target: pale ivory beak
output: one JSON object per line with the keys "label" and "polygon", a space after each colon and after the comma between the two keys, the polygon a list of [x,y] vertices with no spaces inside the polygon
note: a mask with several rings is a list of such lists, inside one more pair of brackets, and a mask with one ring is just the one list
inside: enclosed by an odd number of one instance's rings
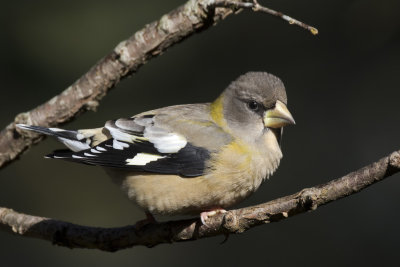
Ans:
{"label": "pale ivory beak", "polygon": [[293,117],[287,108],[285,104],[278,100],[277,100],[276,104],[274,108],[266,111],[264,115],[264,123],[265,127],[272,128],[280,128],[286,125],[295,124],[294,118]]}

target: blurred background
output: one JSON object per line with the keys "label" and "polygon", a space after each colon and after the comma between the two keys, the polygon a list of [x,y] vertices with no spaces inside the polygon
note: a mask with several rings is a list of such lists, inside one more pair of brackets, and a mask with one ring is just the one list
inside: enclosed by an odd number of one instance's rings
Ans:
{"label": "blurred background", "polygon": [[[276,174],[240,207],[264,202],[337,178],[374,161],[400,148],[400,92],[399,88],[400,66],[400,0],[333,0],[319,1],[269,0],[261,3],[317,27],[320,33],[316,36],[268,15],[246,11],[231,17],[206,31],[191,37],[142,67],[137,74],[123,81],[103,99],[96,113],[90,112],[63,126],[69,129],[99,127],[108,119],[130,116],[145,110],[176,104],[212,101],[236,76],[249,71],[268,71],[280,77],[286,85],[290,109],[298,125],[285,128],[283,140],[284,158]],[[158,246],[151,249],[140,247],[110,253],[94,250],[57,247],[46,241],[20,237],[0,231],[0,266],[188,266],[228,266],[251,265],[287,266],[399,266],[399,230],[400,178],[398,174],[357,194],[320,208],[314,212],[293,217],[281,222],[255,228],[241,235],[231,236],[228,242],[221,246],[222,236],[192,242]],[[20,112],[29,110],[53,97],[71,84],[119,43],[144,26],[185,2],[181,0],[113,1],[27,1],[2,1],[0,13],[1,32],[0,53],[1,78],[0,119],[2,129]],[[35,215],[49,217],[90,226],[114,227],[132,224],[143,217],[143,213],[130,202],[99,168],[59,161],[42,159],[44,155],[62,146],[53,140],[47,139],[23,155],[20,160],[0,171],[0,206]]]}

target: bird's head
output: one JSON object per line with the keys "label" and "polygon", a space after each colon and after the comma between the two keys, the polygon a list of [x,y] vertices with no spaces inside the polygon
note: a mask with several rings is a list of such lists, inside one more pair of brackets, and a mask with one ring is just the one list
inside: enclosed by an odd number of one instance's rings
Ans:
{"label": "bird's head", "polygon": [[265,131],[272,130],[277,136],[279,141],[282,127],[286,125],[295,124],[293,117],[287,108],[287,98],[285,88],[281,80],[274,75],[264,72],[248,72],[237,79],[230,84],[216,101],[212,103],[212,116],[217,123],[230,130],[232,134],[236,134],[249,139],[254,140]]}

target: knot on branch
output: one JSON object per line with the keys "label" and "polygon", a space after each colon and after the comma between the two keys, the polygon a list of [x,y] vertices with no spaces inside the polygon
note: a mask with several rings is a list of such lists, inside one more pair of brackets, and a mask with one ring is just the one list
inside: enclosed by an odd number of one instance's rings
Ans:
{"label": "knot on branch", "polygon": [[389,165],[394,168],[399,169],[400,169],[400,152],[398,151],[394,152],[389,156]]}
{"label": "knot on branch", "polygon": [[385,175],[389,176],[399,171],[400,169],[400,151],[395,151],[389,155],[388,163],[386,173]]}
{"label": "knot on branch", "polygon": [[306,188],[302,190],[301,190],[298,195],[298,202],[300,207],[299,208],[307,211],[316,210],[318,206],[317,201],[318,198],[314,188]]}
{"label": "knot on branch", "polygon": [[85,103],[85,107],[87,110],[96,111],[98,106],[99,106],[99,102],[95,100],[91,100],[93,101],[87,101],[89,102]]}
{"label": "knot on branch", "polygon": [[0,222],[3,222],[5,217],[9,211],[13,211],[10,209],[4,208],[0,208]]}

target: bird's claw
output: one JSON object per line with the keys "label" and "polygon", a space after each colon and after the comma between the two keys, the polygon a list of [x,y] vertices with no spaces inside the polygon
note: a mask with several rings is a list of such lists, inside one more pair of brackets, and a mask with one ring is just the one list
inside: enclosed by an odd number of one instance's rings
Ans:
{"label": "bird's claw", "polygon": [[227,212],[225,209],[217,208],[219,209],[214,209],[209,211],[205,211],[200,213],[200,219],[203,225],[208,226],[208,223],[207,225],[206,220],[208,220],[208,218],[214,216],[218,214],[223,214]]}

